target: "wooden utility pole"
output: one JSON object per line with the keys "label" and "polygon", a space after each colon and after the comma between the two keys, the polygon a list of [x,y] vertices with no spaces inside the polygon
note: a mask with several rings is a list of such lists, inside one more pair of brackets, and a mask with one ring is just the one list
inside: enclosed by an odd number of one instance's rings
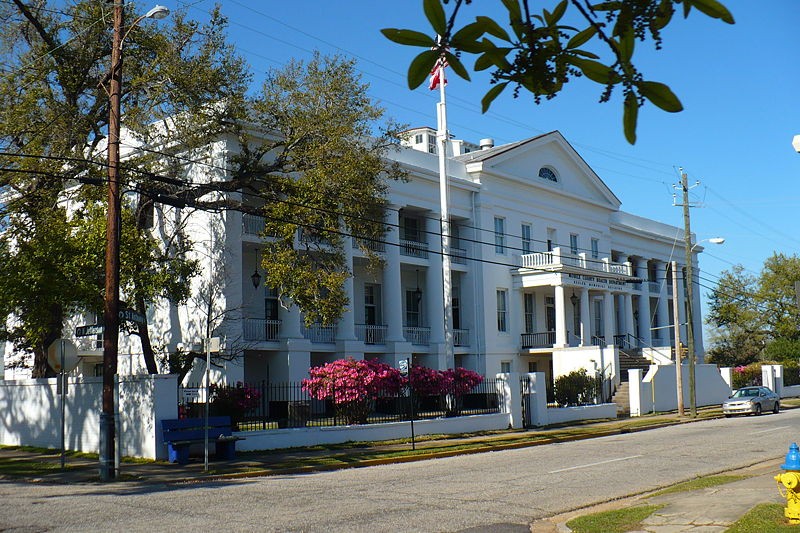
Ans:
{"label": "wooden utility pole", "polygon": [[689,388],[690,416],[695,419],[697,415],[696,398],[695,369],[696,359],[694,341],[693,292],[692,244],[690,222],[689,201],[687,175],[681,168],[681,187],[683,194],[683,204],[684,234],[686,269],[686,293],[688,305],[686,306],[687,324],[687,341],[689,369]]}
{"label": "wooden utility pole", "polygon": [[679,304],[678,293],[678,285],[677,262],[673,260],[671,263],[673,287],[673,310],[675,355],[676,377],[677,397],[678,413],[681,417],[685,416],[683,396],[682,367],[681,362],[681,356],[682,346],[680,334]]}

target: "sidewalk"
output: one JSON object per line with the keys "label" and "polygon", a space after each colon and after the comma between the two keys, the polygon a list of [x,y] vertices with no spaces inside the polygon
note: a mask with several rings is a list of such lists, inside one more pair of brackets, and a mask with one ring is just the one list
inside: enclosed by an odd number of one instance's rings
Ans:
{"label": "sidewalk", "polygon": [[651,497],[645,494],[606,503],[551,517],[533,524],[531,529],[532,533],[558,533],[571,531],[565,524],[572,519],[590,514],[642,505],[666,505],[643,521],[642,528],[636,532],[661,533],[722,533],[755,506],[765,503],[777,503],[785,505],[786,499],[780,496],[773,476],[781,472],[780,465],[784,459],[765,462],[724,474],[749,476],[746,479],[699,490],[679,492]]}

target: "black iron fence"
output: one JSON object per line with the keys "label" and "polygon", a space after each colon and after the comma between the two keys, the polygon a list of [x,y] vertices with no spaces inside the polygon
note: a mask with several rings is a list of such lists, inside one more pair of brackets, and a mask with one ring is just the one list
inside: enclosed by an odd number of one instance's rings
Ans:
{"label": "black iron fence", "polygon": [[[351,399],[350,390],[332,391],[327,399],[312,398],[299,382],[276,383],[263,381],[258,383],[240,383],[234,386],[211,386],[209,410],[211,416],[223,415],[230,416],[237,431],[249,431],[285,428],[332,426],[409,421],[413,412],[414,420],[482,414],[499,413],[504,402],[504,387],[495,380],[485,380],[468,392],[459,394],[428,394],[413,392],[408,389],[379,391],[366,398]],[[202,386],[179,387],[179,412],[181,417],[203,417],[205,408],[205,392]]]}

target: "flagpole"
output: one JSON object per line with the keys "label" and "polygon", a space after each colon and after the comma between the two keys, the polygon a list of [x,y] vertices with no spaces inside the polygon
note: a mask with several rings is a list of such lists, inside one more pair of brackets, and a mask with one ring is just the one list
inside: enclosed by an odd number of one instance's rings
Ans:
{"label": "flagpole", "polygon": [[441,215],[441,238],[444,314],[445,354],[445,368],[455,368],[452,302],[452,287],[450,245],[450,228],[448,202],[447,157],[447,147],[448,143],[446,107],[445,87],[446,83],[444,69],[446,63],[443,51],[437,63],[438,67],[437,75],[440,92],[440,101],[437,105],[437,133],[439,168]]}

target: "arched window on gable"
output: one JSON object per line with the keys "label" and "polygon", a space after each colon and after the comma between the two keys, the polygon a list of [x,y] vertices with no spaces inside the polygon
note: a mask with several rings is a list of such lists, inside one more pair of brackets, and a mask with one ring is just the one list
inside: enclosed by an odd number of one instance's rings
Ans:
{"label": "arched window on gable", "polygon": [[542,167],[539,169],[538,176],[541,178],[554,182],[558,182],[558,178],[553,170],[547,167]]}

